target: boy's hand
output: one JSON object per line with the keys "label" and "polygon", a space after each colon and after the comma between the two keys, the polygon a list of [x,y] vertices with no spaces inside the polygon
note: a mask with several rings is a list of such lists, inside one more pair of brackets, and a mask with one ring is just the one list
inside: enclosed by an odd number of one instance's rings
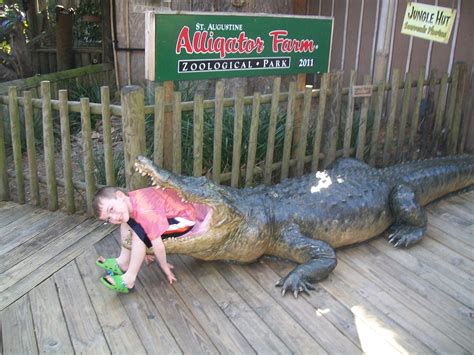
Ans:
{"label": "boy's hand", "polygon": [[170,284],[171,284],[176,281],[177,281],[175,276],[173,272],[170,270],[174,268],[174,266],[168,263],[165,264],[167,265],[162,266],[162,270],[163,270]]}

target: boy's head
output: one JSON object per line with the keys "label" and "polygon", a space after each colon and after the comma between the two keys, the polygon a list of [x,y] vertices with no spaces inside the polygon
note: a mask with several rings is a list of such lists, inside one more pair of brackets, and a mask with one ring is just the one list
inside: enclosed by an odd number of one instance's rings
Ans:
{"label": "boy's head", "polygon": [[131,206],[128,195],[127,193],[120,189],[115,187],[101,187],[96,193],[93,202],[93,207],[95,216],[102,220],[106,221],[107,223],[118,224],[125,223],[129,220],[131,211]]}

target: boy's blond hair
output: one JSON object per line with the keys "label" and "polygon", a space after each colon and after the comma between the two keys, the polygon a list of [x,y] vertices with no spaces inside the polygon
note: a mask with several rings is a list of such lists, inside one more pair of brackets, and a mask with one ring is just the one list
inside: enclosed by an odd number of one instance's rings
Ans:
{"label": "boy's blond hair", "polygon": [[124,190],[120,188],[111,186],[104,186],[106,187],[101,187],[95,194],[93,201],[93,206],[94,216],[99,217],[102,211],[102,203],[103,199],[113,199],[117,198],[117,197],[116,193],[119,191],[127,195],[129,194]]}

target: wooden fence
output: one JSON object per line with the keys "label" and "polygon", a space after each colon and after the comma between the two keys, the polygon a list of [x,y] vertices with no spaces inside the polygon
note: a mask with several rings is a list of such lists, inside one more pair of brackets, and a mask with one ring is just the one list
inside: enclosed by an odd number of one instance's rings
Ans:
{"label": "wooden fence", "polygon": [[0,83],[0,95],[7,95],[10,87],[15,87],[18,94],[24,91],[31,91],[34,98],[35,97],[39,97],[41,81],[49,81],[51,85],[51,89],[54,97],[57,98],[58,89],[68,88],[73,84],[84,84],[86,83],[90,85],[114,85],[114,69],[112,63],[104,63],[102,64],[90,65],[82,67],[49,74],[34,76],[29,78]]}
{"label": "wooden fence", "polygon": [[[75,68],[97,64],[103,63],[103,51],[102,47],[76,47],[78,48],[73,48],[73,52]],[[57,72],[57,59],[56,48],[39,48],[34,51],[34,56],[35,60],[38,60],[38,65],[40,73],[43,74],[53,73]]]}
{"label": "wooden fence", "polygon": [[[138,154],[149,154],[158,165],[164,165],[164,136],[172,135],[172,162],[168,168],[179,175],[184,172],[198,176],[205,174],[217,183],[227,183],[233,186],[251,186],[257,183],[271,184],[286,178],[325,168],[338,156],[352,156],[377,166],[440,154],[454,154],[463,152],[471,106],[463,104],[473,100],[473,89],[467,90],[468,76],[466,64],[455,65],[452,73],[440,75],[434,70],[426,80],[423,67],[417,77],[408,72],[403,81],[398,70],[393,70],[391,82],[370,83],[370,78],[364,78],[364,85],[357,85],[357,73],[351,72],[351,86],[343,88],[341,71],[322,75],[319,89],[308,86],[302,91],[296,91],[296,82],[290,82],[288,92],[280,92],[281,78],[274,78],[273,93],[265,95],[256,92],[251,96],[245,96],[242,89],[236,89],[233,98],[224,98],[224,82],[217,82],[214,100],[205,100],[201,94],[195,94],[192,101],[182,102],[182,92],[174,92],[171,102],[165,102],[164,87],[154,88],[154,105],[145,105],[145,92],[140,86],[129,86],[121,90],[121,105],[111,104],[109,87],[101,86],[101,103],[93,103],[87,98],[81,98],[79,102],[68,101],[68,90],[59,90],[57,100],[52,99],[51,83],[41,82],[39,99],[35,99],[30,91],[24,91],[22,97],[17,97],[17,88],[10,86],[7,96],[0,96],[0,104],[8,106],[8,114],[0,119],[9,124],[0,126],[0,200],[9,200],[12,186],[18,203],[39,204],[41,186],[46,187],[47,209],[55,210],[63,206],[70,214],[81,209],[76,198],[79,191],[88,214],[92,214],[92,200],[97,187],[95,157],[103,154],[106,185],[115,185],[117,175],[113,165],[118,145],[113,122],[120,121],[121,136],[119,148],[123,155],[127,188],[134,189],[146,183],[132,170],[133,161]],[[80,158],[84,177],[80,177],[72,159],[70,117],[80,114],[82,140]],[[35,141],[34,111],[41,112],[42,145]],[[38,174],[37,154],[44,156],[44,174]],[[231,158],[224,166],[222,155],[227,149]],[[212,141],[207,146],[203,137],[211,130]],[[95,125],[91,125],[91,116],[101,117]],[[187,148],[191,152],[186,160],[183,155]],[[7,139],[8,125],[11,137],[9,145]],[[99,132],[102,140],[93,139]],[[264,153],[256,156],[263,145]],[[191,138],[185,136],[186,128]],[[59,187],[63,195],[58,196]]]}

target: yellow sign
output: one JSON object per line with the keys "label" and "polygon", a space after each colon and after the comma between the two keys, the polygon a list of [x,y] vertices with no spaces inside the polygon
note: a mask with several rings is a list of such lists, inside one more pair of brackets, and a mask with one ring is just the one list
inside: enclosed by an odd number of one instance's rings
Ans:
{"label": "yellow sign", "polygon": [[401,33],[434,41],[444,43],[448,43],[456,14],[456,10],[449,8],[418,3],[411,2],[407,4],[405,16],[402,27]]}

